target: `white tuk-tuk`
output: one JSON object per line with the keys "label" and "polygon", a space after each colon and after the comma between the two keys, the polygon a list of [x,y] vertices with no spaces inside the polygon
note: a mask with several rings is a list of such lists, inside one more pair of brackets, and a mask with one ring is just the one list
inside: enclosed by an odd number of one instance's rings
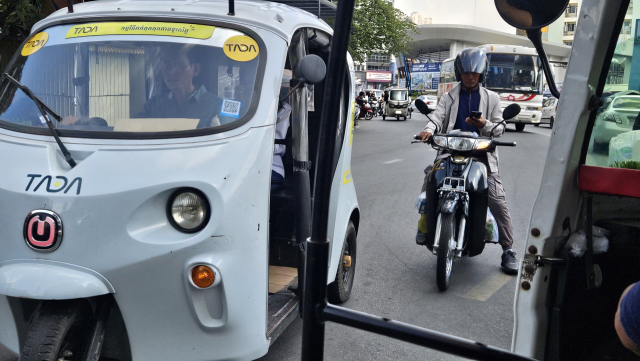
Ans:
{"label": "white tuk-tuk", "polygon": [[[0,187],[0,353],[4,360],[99,360],[251,360],[266,354],[270,345],[299,313],[298,270],[304,269],[304,242],[309,236],[312,195],[324,86],[322,70],[327,62],[332,30],[325,22],[300,9],[265,1],[241,1],[231,10],[225,1],[123,1],[90,2],[74,6],[75,13],[62,9],[35,25],[30,37],[18,50],[0,82],[0,144],[2,176]],[[353,124],[354,69],[351,61],[344,81],[330,201],[328,291],[330,303],[347,301],[354,278],[359,210],[350,168]],[[274,145],[280,157],[274,160]]]}

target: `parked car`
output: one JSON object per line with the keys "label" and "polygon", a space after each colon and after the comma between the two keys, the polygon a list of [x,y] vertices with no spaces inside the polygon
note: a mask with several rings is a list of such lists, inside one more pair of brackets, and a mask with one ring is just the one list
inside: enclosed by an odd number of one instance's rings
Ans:
{"label": "parked car", "polygon": [[549,124],[549,128],[553,128],[554,123],[557,109],[558,99],[554,97],[548,97],[543,100],[542,115],[540,123],[533,125],[538,126],[541,124]]}
{"label": "parked car", "polygon": [[[437,96],[433,95],[421,95],[416,98],[416,99],[420,99],[425,102],[425,103],[430,110],[435,111],[435,110],[437,106]],[[416,110],[415,103],[415,99],[410,103],[410,108],[414,111]]]}
{"label": "parked car", "polygon": [[[614,97],[608,104],[604,111],[599,114],[596,119],[593,132],[594,136],[594,150],[604,149],[608,147],[610,140],[618,135],[632,130],[640,112],[640,96],[628,95]],[[640,126],[640,119],[638,123]]]}

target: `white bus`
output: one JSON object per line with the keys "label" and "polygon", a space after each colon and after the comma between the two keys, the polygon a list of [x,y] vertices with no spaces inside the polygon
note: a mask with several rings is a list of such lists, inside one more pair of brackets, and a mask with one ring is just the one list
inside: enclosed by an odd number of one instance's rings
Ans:
{"label": "white bus", "polygon": [[[508,121],[510,123],[516,123],[516,131],[522,131],[526,124],[539,124],[542,116],[543,86],[543,72],[535,49],[526,47],[509,45],[483,45],[479,47],[487,54],[488,62],[488,68],[483,86],[500,94],[502,109],[512,103],[518,103],[522,109],[521,113],[515,118]],[[449,58],[442,63],[438,91],[438,101],[444,93],[449,91],[458,84],[455,77],[454,64],[455,58]]]}
{"label": "white bus", "polygon": [[543,88],[543,71],[535,48],[509,45],[484,45],[480,47],[487,55],[489,65],[484,83],[485,87],[500,94],[502,109],[513,103],[518,103],[523,109],[517,117],[508,121],[510,123],[516,123],[516,131],[522,131],[526,124],[539,124],[542,116]]}

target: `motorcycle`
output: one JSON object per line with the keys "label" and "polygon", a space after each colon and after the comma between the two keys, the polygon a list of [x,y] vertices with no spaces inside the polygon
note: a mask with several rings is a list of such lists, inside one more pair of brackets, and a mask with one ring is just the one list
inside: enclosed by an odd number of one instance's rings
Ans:
{"label": "motorcycle", "polygon": [[[480,159],[485,158],[486,153],[493,152],[497,146],[516,146],[516,142],[503,142],[493,139],[493,129],[489,137],[480,137],[474,132],[454,130],[446,134],[438,134],[438,129],[428,142],[434,149],[444,151],[443,156],[434,163],[426,190],[426,201],[419,212],[426,215],[426,225],[436,225],[427,227],[425,246],[437,257],[436,274],[437,286],[442,291],[448,290],[454,258],[459,258],[466,254],[471,257],[481,254],[486,243],[497,243],[497,239],[488,240],[485,234],[488,204],[488,190],[487,167]],[[503,110],[503,121],[496,126],[506,126],[506,121],[518,115],[521,106],[512,103]],[[417,109],[426,116],[430,112],[425,103],[419,99],[415,103]],[[411,143],[420,142],[417,135],[413,138],[418,140]]]}
{"label": "motorcycle", "polygon": [[365,103],[364,108],[365,106],[365,111],[364,116],[365,120],[371,120],[373,117],[374,113],[371,108],[371,106],[369,103]]}
{"label": "motorcycle", "polygon": [[379,102],[376,100],[370,100],[369,104],[370,104],[372,112],[373,113],[372,116],[377,116],[379,112]]}

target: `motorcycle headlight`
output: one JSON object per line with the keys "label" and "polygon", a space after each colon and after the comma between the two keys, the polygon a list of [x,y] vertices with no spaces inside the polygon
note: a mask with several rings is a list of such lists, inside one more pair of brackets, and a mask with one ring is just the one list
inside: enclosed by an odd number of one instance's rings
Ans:
{"label": "motorcycle headlight", "polygon": [[478,139],[477,141],[476,139],[475,148],[473,149],[480,150],[485,149],[491,144],[491,140],[485,139]]}
{"label": "motorcycle headlight", "polygon": [[191,188],[183,188],[173,193],[168,202],[167,209],[167,215],[170,222],[177,230],[186,233],[194,233],[203,229],[207,224],[210,217],[210,208],[207,200],[203,193],[198,190]]}
{"label": "motorcycle headlight", "polygon": [[472,150],[474,149],[475,141],[474,139],[465,138],[459,137],[449,137],[448,142],[448,148],[454,150],[458,150],[463,151]]}
{"label": "motorcycle headlight", "polygon": [[438,146],[443,147],[447,147],[447,138],[442,136],[433,136],[432,138],[434,143]]}

